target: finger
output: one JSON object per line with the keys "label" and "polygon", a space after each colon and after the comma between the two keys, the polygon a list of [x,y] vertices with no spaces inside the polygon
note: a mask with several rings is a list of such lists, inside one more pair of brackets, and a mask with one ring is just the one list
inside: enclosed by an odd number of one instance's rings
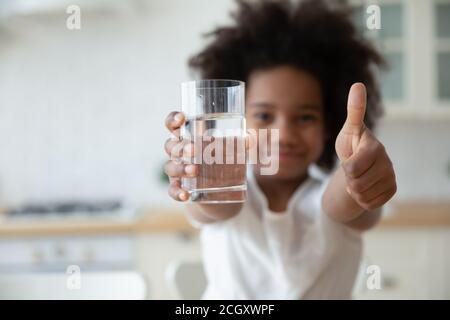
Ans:
{"label": "finger", "polygon": [[379,208],[389,201],[395,194],[397,189],[396,184],[394,187],[378,196],[367,204],[363,206],[363,208],[369,211],[371,211]]}
{"label": "finger", "polygon": [[364,119],[366,108],[366,89],[363,83],[354,83],[350,89],[348,98],[347,109],[347,117],[345,122],[344,127],[346,131],[356,135],[360,134],[364,125]]}
{"label": "finger", "polygon": [[385,160],[380,159],[375,162],[370,169],[357,178],[353,178],[346,176],[347,183],[351,190],[358,193],[362,193],[366,191],[377,183],[384,178],[388,176],[395,176],[395,174],[390,160],[383,161]]}
{"label": "finger", "polygon": [[187,139],[179,141],[171,139],[167,139],[164,146],[165,152],[169,155],[171,160],[178,160],[182,158],[188,162],[192,162],[190,161],[194,154],[194,144],[190,142],[191,141]]}
{"label": "finger", "polygon": [[361,193],[351,190],[352,194],[355,196],[357,201],[363,203],[369,203],[379,196],[387,191],[392,189],[396,184],[395,179],[396,178],[392,176],[388,176],[383,178],[377,182],[368,189],[365,191]]}
{"label": "finger", "polygon": [[189,193],[185,190],[181,188],[181,184],[179,180],[175,180],[170,184],[168,192],[170,196],[174,199],[178,201],[187,201],[189,198]]}
{"label": "finger", "polygon": [[179,158],[182,156],[183,144],[181,141],[171,139],[170,137],[169,139],[167,139],[164,145],[165,152],[169,155],[171,159],[178,158]]}
{"label": "finger", "polygon": [[165,173],[170,177],[194,177],[198,175],[198,166],[194,164],[188,164],[188,165],[181,163],[177,163],[173,161],[170,160],[165,163],[164,169]]}
{"label": "finger", "polygon": [[372,187],[377,183],[383,179],[383,176],[375,173],[373,173],[377,170],[372,171],[374,172],[368,172],[367,174],[355,179],[349,178],[347,178],[347,184],[352,193],[363,193],[368,190]]}
{"label": "finger", "polygon": [[183,113],[175,111],[173,111],[166,117],[165,124],[168,129],[172,132],[181,127],[185,120],[185,117]]}
{"label": "finger", "polygon": [[180,131],[181,131],[179,127],[178,129],[176,129],[170,132],[170,139],[174,140],[175,141],[180,141]]}
{"label": "finger", "polygon": [[381,143],[377,142],[375,143],[369,144],[359,148],[351,157],[346,160],[342,162],[342,166],[345,173],[348,178],[356,179],[361,176],[365,173],[374,165],[380,154],[382,154],[382,148],[384,148]]}
{"label": "finger", "polygon": [[184,140],[184,144],[182,154],[183,152],[183,157],[184,161],[192,162],[191,161],[192,159],[195,155],[195,150],[194,143],[193,143],[188,140]]}
{"label": "finger", "polygon": [[170,177],[169,175],[169,184],[177,183],[177,184],[181,185],[181,178],[179,177]]}

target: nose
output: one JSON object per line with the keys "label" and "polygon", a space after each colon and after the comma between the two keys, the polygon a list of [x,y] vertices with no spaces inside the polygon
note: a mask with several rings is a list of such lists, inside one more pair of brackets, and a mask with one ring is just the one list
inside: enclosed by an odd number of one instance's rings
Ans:
{"label": "nose", "polygon": [[299,139],[300,139],[296,133],[297,129],[298,129],[295,123],[294,123],[287,118],[281,118],[278,123],[277,127],[279,131],[279,143],[281,148],[285,147],[292,147],[296,145],[300,142]]}

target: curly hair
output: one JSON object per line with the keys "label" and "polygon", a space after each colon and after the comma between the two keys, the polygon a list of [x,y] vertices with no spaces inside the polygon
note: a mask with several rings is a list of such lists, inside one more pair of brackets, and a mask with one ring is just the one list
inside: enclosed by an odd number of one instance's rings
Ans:
{"label": "curly hair", "polygon": [[346,118],[346,105],[349,89],[354,82],[361,82],[366,85],[368,94],[365,124],[371,130],[382,113],[380,93],[374,72],[375,67],[383,67],[385,63],[382,57],[371,44],[360,37],[351,19],[351,10],[344,4],[332,5],[324,0],[308,0],[297,2],[266,0],[260,1],[238,0],[238,9],[231,14],[234,21],[233,25],[219,27],[204,36],[213,39],[201,52],[190,58],[189,65],[193,71],[198,71],[202,78],[233,79],[247,81],[251,73],[256,70],[266,69],[281,65],[289,65],[308,72],[318,80],[322,90],[324,105],[324,118],[327,135],[324,150],[317,164],[325,170],[331,170],[336,163],[335,140]]}

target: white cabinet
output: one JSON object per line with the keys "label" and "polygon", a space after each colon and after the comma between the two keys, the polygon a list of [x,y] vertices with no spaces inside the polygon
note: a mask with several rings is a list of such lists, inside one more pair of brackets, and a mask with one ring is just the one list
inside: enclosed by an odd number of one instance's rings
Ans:
{"label": "white cabinet", "polygon": [[365,23],[372,13],[365,10],[375,2],[364,0],[351,0],[352,5],[355,9],[354,20],[361,35],[367,39],[371,40],[384,56],[389,65],[388,69],[380,72],[379,77],[386,113],[389,118],[435,118],[450,117],[450,22],[450,0],[379,0],[374,3],[380,7],[381,19],[381,29],[369,29]]}
{"label": "white cabinet", "polygon": [[81,272],[100,271],[137,271],[144,277],[147,287],[147,298],[154,299],[171,299],[175,297],[168,283],[166,273],[170,265],[175,262],[201,261],[201,251],[198,234],[170,232],[154,232],[150,233],[100,235],[96,236],[88,235],[26,237],[22,238],[9,237],[0,239],[0,274],[7,275],[30,273],[44,273],[51,272],[65,275],[68,267],[73,264],[80,267]]}
{"label": "white cabinet", "polygon": [[73,264],[79,266],[82,271],[87,270],[116,270],[131,269],[135,260],[135,243],[132,236],[128,235],[94,236],[69,235],[65,236],[27,237],[18,239],[16,238],[2,238],[0,241],[0,272],[38,272],[57,271],[65,272],[67,267]]}
{"label": "white cabinet", "polygon": [[201,247],[198,235],[194,235],[181,233],[155,233],[153,234],[142,234],[137,237],[138,251],[138,258],[136,266],[137,270],[144,275],[148,282],[148,298],[153,299],[173,299],[175,297],[168,284],[167,277],[167,271],[171,263],[181,261],[185,262],[190,261],[201,261]]}
{"label": "white cabinet", "polygon": [[[450,251],[450,228],[398,228],[369,231],[365,236],[364,263],[361,272],[361,280],[355,291],[355,298],[360,299],[450,299]],[[370,275],[365,272],[368,265],[375,265],[380,268],[381,276],[381,289],[367,289],[366,281]]]}

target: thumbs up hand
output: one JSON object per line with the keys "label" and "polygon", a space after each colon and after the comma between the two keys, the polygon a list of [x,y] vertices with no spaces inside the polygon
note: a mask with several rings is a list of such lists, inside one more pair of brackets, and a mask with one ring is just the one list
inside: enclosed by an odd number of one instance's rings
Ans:
{"label": "thumbs up hand", "polygon": [[369,211],[377,209],[386,203],[396,192],[396,179],[392,163],[388,156],[384,147],[375,137],[364,124],[364,118],[366,107],[366,91],[365,86],[361,83],[355,83],[351,88],[349,93],[347,109],[347,119],[336,139],[335,148],[345,176],[346,184],[346,190],[353,200],[363,209]]}

